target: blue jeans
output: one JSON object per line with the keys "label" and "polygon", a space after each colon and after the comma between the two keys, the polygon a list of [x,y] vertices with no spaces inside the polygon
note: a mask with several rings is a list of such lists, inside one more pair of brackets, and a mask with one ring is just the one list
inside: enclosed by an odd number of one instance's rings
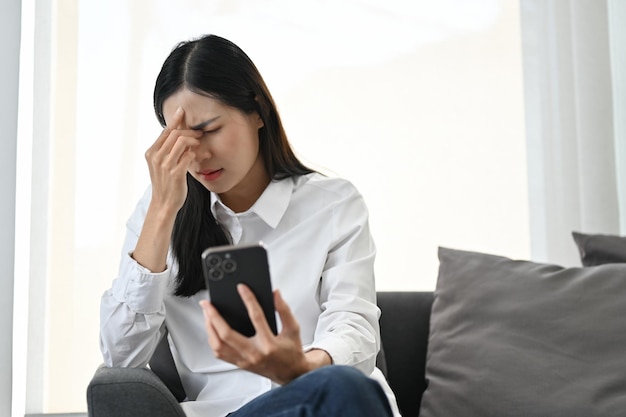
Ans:
{"label": "blue jeans", "polygon": [[378,383],[357,370],[347,366],[332,365],[315,370],[304,375],[279,388],[270,391],[256,398],[238,410],[230,414],[229,417],[392,417],[392,412],[387,397]]}

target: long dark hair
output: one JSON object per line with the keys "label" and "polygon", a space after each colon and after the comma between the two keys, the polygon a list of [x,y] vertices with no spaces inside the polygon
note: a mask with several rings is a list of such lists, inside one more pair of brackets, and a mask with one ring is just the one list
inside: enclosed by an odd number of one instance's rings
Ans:
{"label": "long dark hair", "polygon": [[[223,38],[213,35],[208,35],[197,39],[180,43],[172,51],[165,61],[157,78],[154,93],[154,109],[157,117],[162,126],[166,125],[163,113],[163,104],[166,99],[181,89],[186,88],[193,92],[213,98],[246,114],[257,112],[263,121],[263,126],[259,131],[260,151],[270,178],[277,179],[313,172],[298,160],[289,144],[275,104],[264,81],[253,62],[238,46]],[[187,172],[188,195],[176,218],[172,235],[172,249],[179,266],[175,295],[180,296],[191,296],[205,288],[200,256],[203,250],[210,246],[229,244],[229,237],[216,221],[210,209],[210,192]]]}

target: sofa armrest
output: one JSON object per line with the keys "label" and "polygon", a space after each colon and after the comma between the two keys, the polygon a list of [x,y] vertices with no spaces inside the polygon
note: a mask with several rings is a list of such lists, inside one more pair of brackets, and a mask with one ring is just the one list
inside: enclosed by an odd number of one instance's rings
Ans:
{"label": "sofa armrest", "polygon": [[186,417],[178,402],[162,381],[149,369],[141,368],[112,368],[103,367],[98,368],[87,389],[88,417],[139,417],[143,416],[150,417]]}
{"label": "sofa armrest", "polygon": [[432,292],[378,292],[377,296],[381,314],[380,322],[382,345],[384,349],[387,371],[387,379],[396,396],[399,408],[404,417],[418,416],[423,392],[426,388],[425,373],[425,364],[429,334],[430,314],[434,297]]}

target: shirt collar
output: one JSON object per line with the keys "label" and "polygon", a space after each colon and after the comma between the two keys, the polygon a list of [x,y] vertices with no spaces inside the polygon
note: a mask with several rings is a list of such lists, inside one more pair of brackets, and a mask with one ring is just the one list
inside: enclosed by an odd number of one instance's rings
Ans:
{"label": "shirt collar", "polygon": [[278,180],[272,180],[261,195],[248,211],[241,213],[235,213],[222,202],[220,196],[211,191],[211,209],[213,216],[217,219],[218,206],[220,211],[225,212],[232,216],[239,216],[254,213],[272,228],[276,228],[286,211],[292,194],[293,186],[293,181],[289,178]]}

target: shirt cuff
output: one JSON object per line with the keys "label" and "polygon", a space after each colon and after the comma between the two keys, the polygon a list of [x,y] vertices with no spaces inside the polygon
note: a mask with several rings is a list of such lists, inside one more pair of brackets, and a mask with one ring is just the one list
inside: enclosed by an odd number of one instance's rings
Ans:
{"label": "shirt cuff", "polygon": [[154,273],[138,263],[129,255],[126,271],[115,280],[112,290],[114,297],[120,302],[124,303],[134,312],[140,314],[156,314],[162,309],[164,297],[168,288],[170,273],[169,266],[162,272],[158,273]]}
{"label": "shirt cuff", "polygon": [[330,356],[333,364],[342,365],[352,365],[353,361],[354,353],[349,344],[337,337],[328,336],[316,340],[304,350],[309,351],[315,349],[320,349],[326,351]]}

